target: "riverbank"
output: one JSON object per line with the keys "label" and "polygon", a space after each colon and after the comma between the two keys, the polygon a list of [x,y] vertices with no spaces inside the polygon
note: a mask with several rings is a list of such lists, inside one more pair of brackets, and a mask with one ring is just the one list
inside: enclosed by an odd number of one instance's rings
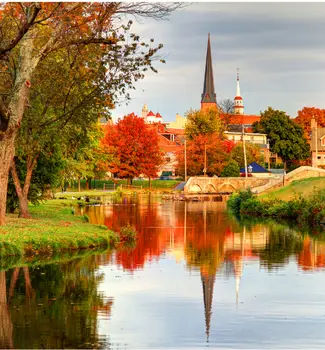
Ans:
{"label": "riverbank", "polygon": [[30,211],[32,218],[28,219],[18,218],[17,215],[8,215],[6,219],[6,224],[0,227],[0,258],[11,256],[25,257],[42,256],[52,256],[63,253],[86,249],[95,249],[113,247],[119,239],[118,235],[112,231],[108,230],[106,226],[89,224],[87,216],[74,216],[74,208],[70,205],[74,202],[70,200],[60,200],[56,199],[46,201],[37,206],[30,205]]}
{"label": "riverbank", "polygon": [[229,199],[226,206],[236,215],[248,216],[266,218],[282,219],[293,220],[301,226],[311,228],[318,226],[325,223],[325,189],[322,190],[314,191],[308,196],[297,195],[294,199],[287,200],[283,200],[276,198],[271,199],[267,198],[260,198],[255,195],[249,190],[233,194]]}

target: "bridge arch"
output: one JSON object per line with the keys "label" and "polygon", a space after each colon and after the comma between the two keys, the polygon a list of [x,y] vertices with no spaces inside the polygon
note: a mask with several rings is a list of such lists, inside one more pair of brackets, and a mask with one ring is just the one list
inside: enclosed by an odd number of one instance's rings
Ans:
{"label": "bridge arch", "polygon": [[237,190],[235,186],[229,182],[227,182],[223,183],[219,188],[219,191],[217,192],[224,193],[231,193],[236,191]]}
{"label": "bridge arch", "polygon": [[189,191],[191,193],[202,193],[202,189],[198,184],[194,184],[190,186]]}

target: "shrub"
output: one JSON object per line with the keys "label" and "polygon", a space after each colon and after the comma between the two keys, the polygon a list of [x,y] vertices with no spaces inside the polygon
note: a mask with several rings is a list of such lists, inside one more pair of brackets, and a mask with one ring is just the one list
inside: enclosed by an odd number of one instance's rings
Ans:
{"label": "shrub", "polygon": [[223,177],[239,177],[240,175],[240,168],[238,163],[234,160],[230,160],[223,169],[220,176]]}
{"label": "shrub", "polygon": [[127,242],[133,242],[136,240],[137,234],[137,233],[134,227],[128,224],[128,225],[121,227],[120,232],[120,242],[124,243]]}
{"label": "shrub", "polygon": [[235,215],[239,215],[241,210],[241,207],[242,203],[251,198],[253,198],[253,194],[250,189],[246,190],[243,190],[238,193],[236,193],[232,194],[227,202],[227,206]]}
{"label": "shrub", "polygon": [[240,214],[247,215],[263,215],[264,208],[263,205],[258,199],[254,198],[250,198],[246,200],[241,202],[240,209]]}

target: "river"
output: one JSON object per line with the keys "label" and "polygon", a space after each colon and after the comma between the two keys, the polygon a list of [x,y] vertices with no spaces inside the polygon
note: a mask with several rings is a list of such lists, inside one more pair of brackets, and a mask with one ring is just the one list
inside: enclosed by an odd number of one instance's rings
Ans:
{"label": "river", "polygon": [[115,231],[127,224],[133,225],[139,233],[136,246],[98,254],[85,252],[82,257],[71,260],[66,258],[59,263],[28,266],[0,272],[0,347],[29,348],[105,348],[109,349],[160,348],[247,348],[251,349],[272,348],[325,348],[325,240],[324,236],[309,236],[285,225],[272,222],[264,223],[248,222],[240,223],[227,213],[222,202],[181,202],[165,201],[153,195],[107,199],[105,205],[90,207],[83,209],[93,223],[104,224]]}

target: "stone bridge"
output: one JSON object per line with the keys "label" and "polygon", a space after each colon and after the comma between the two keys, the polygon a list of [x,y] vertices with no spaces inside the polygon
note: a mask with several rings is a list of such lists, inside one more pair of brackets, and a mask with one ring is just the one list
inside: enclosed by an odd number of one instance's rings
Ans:
{"label": "stone bridge", "polygon": [[228,194],[242,189],[249,188],[255,193],[259,193],[289,184],[293,181],[313,177],[325,177],[325,170],[323,169],[315,168],[307,166],[303,166],[294,170],[283,177],[284,176],[257,177],[248,177],[247,179],[244,177],[228,177],[224,178],[210,177],[190,177],[184,188],[184,194]]}
{"label": "stone bridge", "polygon": [[255,189],[269,184],[278,182],[279,178],[270,177],[266,178],[248,177],[247,179],[243,177],[229,177],[225,178],[201,177],[190,177],[186,184],[184,188],[184,194],[209,194],[216,193],[225,194],[232,193],[239,190],[247,188]]}

